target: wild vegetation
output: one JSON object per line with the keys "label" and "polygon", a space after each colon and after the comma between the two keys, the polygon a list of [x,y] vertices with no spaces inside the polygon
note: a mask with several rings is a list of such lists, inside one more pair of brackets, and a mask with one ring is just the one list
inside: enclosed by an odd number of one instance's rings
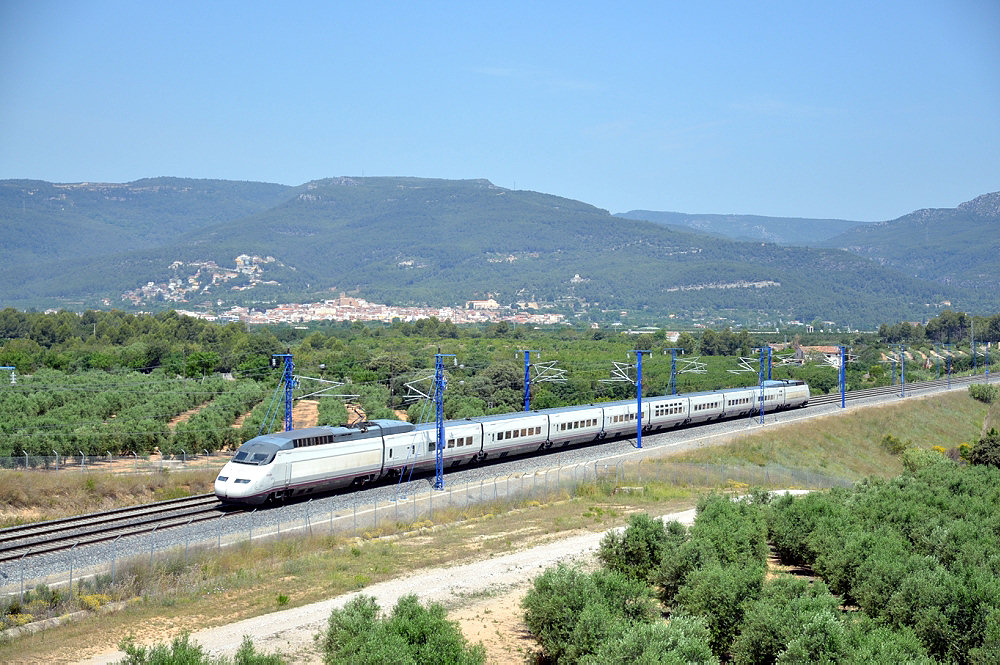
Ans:
{"label": "wild vegetation", "polygon": [[[697,520],[690,529],[675,522],[666,524],[643,515],[633,515],[624,533],[605,536],[598,555],[604,568],[592,574],[561,566],[544,571],[524,600],[525,620],[551,662],[634,662],[618,657],[625,643],[640,645],[627,655],[642,662],[914,662],[994,663],[1000,651],[1000,562],[997,555],[1000,521],[994,509],[1000,499],[1000,469],[987,462],[960,465],[939,454],[926,452],[911,457],[907,472],[890,480],[870,479],[851,488],[773,499],[763,490],[740,499],[714,494],[699,499]],[[811,582],[785,573],[768,573],[769,541],[784,562],[809,568],[820,578]],[[990,432],[988,446],[998,448],[996,432]],[[642,630],[645,640],[627,637]],[[653,604],[655,592],[663,606]]]}

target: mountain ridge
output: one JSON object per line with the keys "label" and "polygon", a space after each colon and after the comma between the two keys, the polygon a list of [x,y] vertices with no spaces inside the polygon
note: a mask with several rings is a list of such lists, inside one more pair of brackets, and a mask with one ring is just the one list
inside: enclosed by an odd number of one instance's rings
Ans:
{"label": "mountain ridge", "polygon": [[[569,313],[591,319],[615,318],[623,308],[637,316],[662,317],[673,315],[686,320],[738,320],[775,323],[780,317],[878,323],[888,314],[902,318],[920,317],[933,303],[975,301],[976,294],[911,278],[852,254],[831,248],[812,249],[719,239],[693,230],[619,217],[590,204],[543,193],[502,188],[484,179],[362,178],[344,177],[319,179],[295,186],[248,183],[229,185],[229,181],[143,180],[132,189],[164,188],[168,198],[190,184],[207,206],[214,198],[227,203],[215,220],[193,210],[169,210],[183,222],[160,230],[162,238],[153,245],[90,253],[54,248],[46,260],[18,261],[10,246],[0,251],[0,288],[8,302],[50,306],[104,298],[117,303],[121,294],[152,281],[189,280],[192,275],[171,272],[171,264],[210,261],[226,267],[239,255],[273,256],[278,260],[262,265],[267,274],[249,288],[245,280],[207,285],[190,302],[199,304],[318,300],[335,289],[356,292],[374,303],[451,305],[493,294],[505,302],[528,299],[557,303]],[[0,196],[0,216],[17,218],[16,197]],[[35,226],[41,233],[59,223],[62,215],[36,215]],[[165,225],[155,217],[136,222],[141,229]],[[105,206],[104,199],[91,196],[89,205]]]}

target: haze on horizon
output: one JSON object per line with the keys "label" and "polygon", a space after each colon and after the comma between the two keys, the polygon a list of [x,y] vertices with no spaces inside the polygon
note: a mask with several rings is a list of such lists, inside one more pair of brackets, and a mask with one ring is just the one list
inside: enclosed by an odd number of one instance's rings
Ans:
{"label": "haze on horizon", "polygon": [[391,175],[489,179],[500,186],[540,191],[581,200],[617,212],[638,209],[877,220],[891,219],[920,207],[950,207],[1000,187],[1000,4],[990,0],[811,3],[630,3],[613,8],[604,3],[516,3],[459,5],[444,2],[359,4],[234,2],[149,4],[115,1],[41,2],[0,4],[0,178],[123,182],[160,175],[274,182],[292,185],[330,176]]}

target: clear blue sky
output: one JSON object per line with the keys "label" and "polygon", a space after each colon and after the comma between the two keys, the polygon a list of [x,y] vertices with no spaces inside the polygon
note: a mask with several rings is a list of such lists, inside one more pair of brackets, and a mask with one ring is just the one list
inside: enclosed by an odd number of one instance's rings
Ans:
{"label": "clear blue sky", "polygon": [[295,185],[322,177],[365,174],[488,179],[501,186],[535,190],[582,200],[614,212],[638,208],[691,212],[744,213],[871,220],[890,219],[920,207],[950,207],[981,193],[1000,190],[1000,4],[997,0],[770,2],[186,2],[0,1],[0,178],[121,182],[158,175],[267,181]]}

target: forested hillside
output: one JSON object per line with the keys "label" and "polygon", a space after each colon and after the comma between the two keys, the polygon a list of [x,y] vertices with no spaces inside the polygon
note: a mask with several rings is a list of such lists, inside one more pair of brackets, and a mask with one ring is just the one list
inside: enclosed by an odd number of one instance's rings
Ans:
{"label": "forested hillside", "polygon": [[892,221],[856,227],[825,242],[825,246],[842,248],[914,277],[943,284],[983,290],[995,290],[1000,284],[1000,191],[980,196],[955,208],[919,210]]}
{"label": "forested hillside", "polygon": [[693,214],[665,211],[633,210],[625,213],[616,213],[617,217],[650,221],[660,224],[684,227],[697,231],[741,241],[760,241],[793,246],[815,246],[864,222],[834,219],[791,218],[732,214]]}

